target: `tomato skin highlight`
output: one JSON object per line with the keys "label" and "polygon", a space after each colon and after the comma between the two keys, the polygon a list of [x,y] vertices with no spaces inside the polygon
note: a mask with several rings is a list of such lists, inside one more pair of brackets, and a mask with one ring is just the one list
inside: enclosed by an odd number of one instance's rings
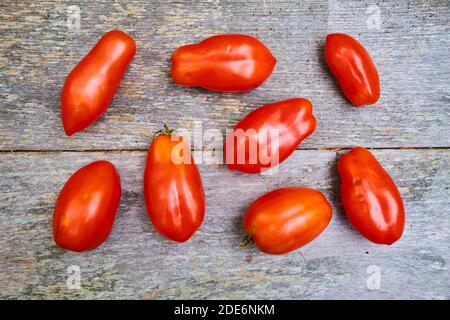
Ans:
{"label": "tomato skin highlight", "polygon": [[297,249],[313,240],[323,232],[330,222],[332,215],[332,207],[322,193],[316,190],[302,187],[289,187],[274,190],[265,194],[253,202],[248,208],[245,214],[244,219],[243,226],[247,234],[258,248],[265,253],[278,255],[287,253]]}
{"label": "tomato skin highlight", "polygon": [[341,181],[340,195],[347,215],[354,228],[367,239],[378,244],[385,244],[390,245],[400,239],[404,230],[405,220],[405,211],[403,202],[400,194],[393,180],[369,150],[361,147],[356,147],[344,155],[341,156],[338,162],[338,170]]}
{"label": "tomato skin highlight", "polygon": [[[190,147],[182,137],[164,135],[160,135],[153,140],[149,147],[144,176],[144,193],[149,217],[155,228],[161,235],[178,242],[184,242],[190,239],[201,225],[204,219],[205,211],[205,197],[201,177],[190,151]],[[171,159],[173,153],[177,153],[179,149],[184,150],[183,154],[191,163],[182,162],[178,164]]]}
{"label": "tomato skin highlight", "polygon": [[[234,127],[233,131],[228,135],[225,143],[224,152],[226,162],[230,170],[236,170],[246,173],[258,173],[274,167],[290,156],[302,141],[315,131],[317,121],[312,112],[313,106],[307,99],[299,98],[290,99],[265,105],[253,111],[246,116]],[[265,130],[268,132],[273,129],[279,130],[278,139],[278,143],[259,134]],[[264,161],[261,156],[260,150],[267,150],[267,154],[273,156],[273,159],[277,159],[275,163]],[[256,158],[252,155],[250,147],[251,144],[258,146],[258,152]],[[245,155],[243,161],[238,158],[245,144]],[[250,133],[244,136],[234,135],[239,130]]]}
{"label": "tomato skin highlight", "polygon": [[107,161],[95,161],[81,168],[77,171],[69,178],[60,192],[56,202],[53,217],[53,237],[56,244],[62,248],[78,252],[94,249],[103,243],[108,237],[112,229],[114,221],[121,197],[121,189],[120,178],[113,164]]}
{"label": "tomato skin highlight", "polygon": [[102,37],[86,56],[82,59],[70,73],[65,82],[62,90],[61,99],[61,104],[62,120],[65,133],[70,136],[79,131],[84,129],[97,120],[107,108],[113,97],[129,64],[133,58],[136,51],[136,45],[134,41],[130,36],[123,32],[118,30],[114,30],[104,34]]}
{"label": "tomato skin highlight", "polygon": [[210,37],[198,43],[183,46],[176,49],[172,57],[172,78],[176,83],[187,86],[195,86],[214,91],[229,92],[244,92],[256,88],[269,78],[276,64],[276,60],[273,56],[268,48],[260,41],[252,36],[237,34],[224,34]]}
{"label": "tomato skin highlight", "polygon": [[337,33],[327,35],[325,46],[325,58],[330,69],[338,81],[346,97],[353,105],[357,107],[374,104],[379,100],[380,94],[380,82],[377,69],[372,59],[367,51],[362,44],[352,37],[346,34]]}

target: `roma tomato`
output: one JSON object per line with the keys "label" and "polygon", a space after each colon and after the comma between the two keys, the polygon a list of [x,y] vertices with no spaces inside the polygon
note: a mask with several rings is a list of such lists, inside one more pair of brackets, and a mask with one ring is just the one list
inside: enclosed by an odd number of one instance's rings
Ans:
{"label": "roma tomato", "polygon": [[299,144],[315,130],[316,126],[316,120],[312,113],[313,106],[308,100],[301,98],[295,98],[266,105],[251,112],[238,123],[227,137],[224,149],[225,158],[229,169],[236,170],[247,173],[258,173],[268,169],[277,165],[286,159],[296,148]]}
{"label": "roma tomato", "polygon": [[131,37],[123,32],[118,30],[114,30],[105,34],[92,49],[79,63],[71,72],[65,82],[62,91],[61,99],[62,121],[65,132],[69,136],[87,127],[102,115],[106,109],[113,97],[125,72],[135,53],[136,49],[135,43]]}
{"label": "roma tomato", "polygon": [[297,249],[313,240],[326,228],[330,221],[332,216],[332,208],[322,193],[316,190],[302,187],[289,187],[272,191],[259,198],[250,205],[245,214],[243,225],[247,235],[242,244],[243,247],[253,242],[261,251],[271,254],[283,254]]}
{"label": "roma tomato", "polygon": [[176,49],[172,57],[172,77],[175,82],[182,85],[191,86],[196,86],[215,91],[230,92],[241,92],[248,91],[261,85],[271,74],[276,63],[276,59],[272,55],[268,48],[256,38],[247,35],[233,34],[219,35],[210,37],[196,44],[185,45]]}
{"label": "roma tomato", "polygon": [[119,204],[121,195],[121,191],[120,178],[113,164],[107,161],[96,161],[85,166],[74,173],[68,180],[61,191],[57,199],[54,211],[53,220],[53,238],[57,245],[63,248],[79,252],[96,248],[104,242],[110,234]]}
{"label": "roma tomato", "polygon": [[201,177],[192,157],[189,146],[182,137],[172,135],[172,131],[165,126],[160,135],[155,138],[149,147],[144,176],[144,192],[148,214],[155,228],[161,235],[178,242],[184,242],[190,239],[203,222],[205,211],[205,199]]}
{"label": "roma tomato", "polygon": [[341,199],[348,217],[351,223],[364,237],[373,242],[379,244],[391,244],[400,239],[404,229],[405,221],[405,212],[403,203],[399,192],[395,184],[389,175],[383,168],[370,151],[361,147],[357,147],[340,157],[338,164],[338,170],[341,181]]}
{"label": "roma tomato", "polygon": [[379,76],[375,65],[366,49],[357,40],[346,34],[338,34],[327,34],[325,48],[325,55],[327,63],[332,72],[337,79],[347,99],[355,106],[361,106],[373,104],[378,101],[380,94],[380,85]]}

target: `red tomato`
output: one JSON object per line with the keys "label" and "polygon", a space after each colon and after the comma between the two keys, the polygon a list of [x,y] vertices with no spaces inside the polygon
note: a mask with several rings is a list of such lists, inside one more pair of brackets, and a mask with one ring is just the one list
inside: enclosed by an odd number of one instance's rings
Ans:
{"label": "red tomato", "polygon": [[352,225],[365,237],[372,242],[380,244],[391,244],[400,239],[404,229],[405,221],[405,212],[403,203],[399,192],[394,182],[389,175],[379,163],[370,151],[361,147],[357,147],[340,157],[338,164],[338,170],[341,181],[341,199],[348,217]]}
{"label": "red tomato", "polygon": [[69,136],[87,127],[101,116],[108,106],[114,95],[126,70],[134,55],[136,50],[136,45],[132,38],[123,32],[118,30],[114,30],[105,34],[94,47],[79,63],[71,72],[65,82],[62,91],[61,99],[62,117],[63,126],[66,133]]}
{"label": "red tomato", "polygon": [[186,45],[176,49],[172,57],[172,79],[179,84],[189,86],[196,86],[215,91],[230,92],[239,92],[248,91],[261,85],[264,81],[268,79],[274,68],[276,61],[267,47],[257,39],[247,35],[230,34],[226,35],[219,35],[210,37],[197,44]]}
{"label": "red tomato", "polygon": [[225,144],[224,152],[227,165],[232,170],[236,170],[247,173],[258,173],[268,169],[277,165],[289,157],[299,144],[315,130],[316,126],[316,120],[312,113],[312,105],[308,100],[301,98],[295,98],[266,105],[251,112],[238,123],[233,130],[227,137]]}
{"label": "red tomato", "polygon": [[203,222],[205,211],[205,199],[201,177],[192,157],[189,146],[182,137],[172,136],[172,131],[165,127],[161,134],[154,139],[149,148],[144,176],[144,193],[149,217],[158,232],[168,238],[180,242],[184,242],[190,239]]}
{"label": "red tomato", "polygon": [[121,195],[121,191],[120,178],[113,164],[107,161],[96,161],[85,166],[74,173],[68,180],[61,191],[56,202],[53,218],[53,238],[57,245],[63,248],[79,252],[96,248],[104,242],[110,234],[119,204]]}
{"label": "red tomato", "polygon": [[345,34],[330,34],[326,36],[325,53],[326,60],[329,67],[337,79],[347,99],[355,106],[361,106],[373,104],[378,101],[380,94],[380,85],[379,76],[375,65],[366,49],[356,40],[350,36]]}
{"label": "red tomato", "polygon": [[316,190],[302,187],[290,187],[275,190],[265,194],[250,205],[245,214],[243,225],[247,235],[243,242],[243,246],[247,245],[249,241],[254,243],[262,251],[271,254],[283,254],[297,249],[313,240],[326,228],[330,221],[332,216],[332,208],[322,193]]}

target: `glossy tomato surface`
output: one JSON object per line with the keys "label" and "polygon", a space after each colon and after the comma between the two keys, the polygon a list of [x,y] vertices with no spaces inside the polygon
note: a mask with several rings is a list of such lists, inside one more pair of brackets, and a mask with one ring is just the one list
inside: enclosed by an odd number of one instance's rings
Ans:
{"label": "glossy tomato surface", "polygon": [[134,55],[136,50],[136,46],[134,41],[130,36],[123,32],[118,30],[114,30],[105,34],[92,49],[78,64],[70,73],[65,82],[62,91],[61,99],[62,121],[65,132],[69,136],[87,127],[101,116],[108,106],[114,95],[126,70]]}
{"label": "glossy tomato surface", "polygon": [[346,154],[341,156],[338,163],[338,170],[341,181],[341,199],[348,217],[351,223],[364,237],[373,242],[379,244],[391,244],[398,240],[402,235],[405,223],[405,212],[403,202],[399,192],[393,180],[376,159],[369,150],[357,146]]}
{"label": "glossy tomato surface", "polygon": [[183,138],[165,133],[155,138],[149,147],[144,176],[144,193],[149,216],[155,228],[161,235],[178,242],[184,242],[190,239],[203,222],[205,211],[205,197],[201,177],[192,157],[189,146]]}
{"label": "glossy tomato surface", "polygon": [[224,34],[210,37],[198,43],[183,46],[176,49],[172,57],[172,77],[175,82],[182,85],[191,86],[196,86],[215,91],[230,92],[241,92],[248,91],[261,85],[264,81],[268,79],[272,72],[276,63],[276,59],[272,55],[268,48],[260,41],[252,36],[236,34]]}
{"label": "glossy tomato surface", "polygon": [[311,103],[306,99],[300,98],[295,98],[287,100],[273,103],[261,107],[251,112],[238,123],[227,137],[224,148],[225,160],[230,170],[236,170],[247,173],[258,173],[273,167],[284,161],[288,157],[290,156],[300,143],[314,131],[316,127],[316,120],[312,113],[313,107]]}
{"label": "glossy tomato surface", "polygon": [[74,173],[68,180],[60,192],[56,202],[53,218],[53,238],[57,245],[63,248],[78,252],[93,249],[102,244],[110,234],[119,204],[121,195],[121,189],[120,178],[113,164],[107,161],[96,161],[85,166]]}
{"label": "glossy tomato surface", "polygon": [[337,79],[347,99],[355,106],[361,106],[373,104],[378,101],[380,94],[380,83],[377,69],[372,59],[367,51],[362,44],[352,37],[346,34],[337,33],[327,35],[325,47],[325,55],[327,63],[332,72]]}
{"label": "glossy tomato surface", "polygon": [[332,208],[322,193],[316,190],[302,187],[289,187],[275,190],[265,194],[252,203],[245,213],[243,226],[247,234],[259,249],[266,253],[273,254],[283,254],[297,249],[313,240],[326,228],[330,221],[332,216]]}

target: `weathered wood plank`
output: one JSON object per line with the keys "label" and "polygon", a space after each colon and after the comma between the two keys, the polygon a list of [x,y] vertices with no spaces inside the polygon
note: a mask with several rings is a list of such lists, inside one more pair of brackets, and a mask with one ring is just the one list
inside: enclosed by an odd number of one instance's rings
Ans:
{"label": "weathered wood plank", "polygon": [[[352,229],[345,217],[338,199],[338,183],[335,152],[302,150],[296,152],[280,166],[278,174],[270,176],[246,175],[233,172],[220,165],[200,165],[207,199],[207,212],[205,221],[197,234],[187,244],[176,244],[163,239],[155,232],[146,215],[142,193],[142,174],[145,158],[145,152],[60,152],[0,153],[0,298],[279,298],[345,298],[349,299],[372,298],[423,298],[450,299],[449,267],[450,251],[450,205],[449,178],[450,150],[379,150],[374,153],[397,182],[406,205],[407,221],[405,233],[399,242],[390,247],[371,244]],[[117,165],[122,180],[123,196],[113,231],[107,242],[94,251],[76,254],[61,250],[54,245],[51,235],[51,216],[56,196],[67,178],[77,169],[88,162],[100,159],[108,159]],[[250,202],[265,191],[288,185],[304,185],[321,190],[332,203],[334,212],[331,224],[318,239],[301,250],[305,258],[296,252],[282,256],[265,255],[254,248],[246,250],[237,247],[243,235],[241,224],[242,215]],[[74,264],[81,268],[81,290],[67,289],[67,267]],[[367,288],[367,268],[373,264],[381,269],[381,288],[372,291]]]}
{"label": "weathered wood plank", "polygon": [[[244,115],[259,105],[296,96],[308,97],[313,103],[318,121],[317,131],[301,147],[308,148],[347,146],[357,144],[373,147],[449,147],[449,106],[450,66],[448,62],[448,49],[450,45],[449,7],[447,1],[379,1],[374,9],[372,2],[364,1],[342,3],[337,1],[285,1],[209,1],[205,2],[137,1],[69,1],[40,1],[32,3],[3,2],[0,6],[0,150],[41,150],[146,149],[148,139],[140,133],[157,131],[165,121],[175,127],[191,128],[194,120],[202,121],[204,128],[228,129]],[[219,33],[246,33],[261,37],[279,60],[272,77],[261,87],[247,94],[221,94],[177,86],[170,80],[170,55],[176,47]],[[64,134],[61,126],[59,104],[60,90],[67,74],[103,33],[113,28],[120,28],[131,33],[138,43],[138,52],[111,106],[101,120],[85,131],[69,139]],[[346,102],[324,63],[322,46],[326,34],[335,31],[349,32],[359,38],[371,52],[381,75],[382,97],[377,106],[358,109],[352,107]],[[81,11],[80,30],[66,27],[68,5],[78,5]],[[380,12],[380,29],[373,29],[373,14],[378,8]]]}

